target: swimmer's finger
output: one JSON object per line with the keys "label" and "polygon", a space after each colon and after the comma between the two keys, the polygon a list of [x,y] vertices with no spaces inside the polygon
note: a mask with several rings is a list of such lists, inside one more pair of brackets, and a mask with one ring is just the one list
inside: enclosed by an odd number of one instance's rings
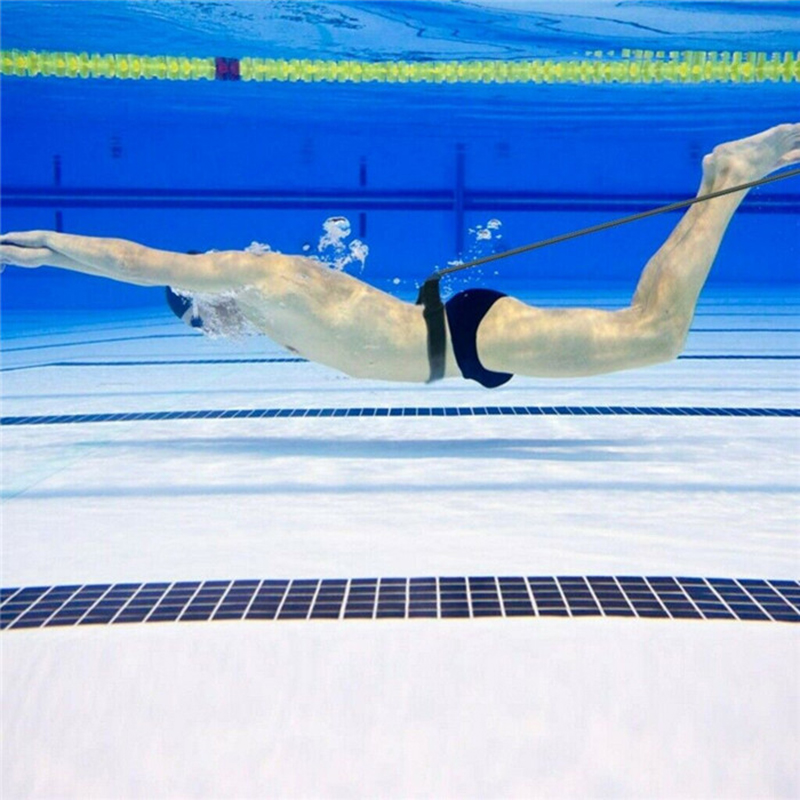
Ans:
{"label": "swimmer's finger", "polygon": [[46,246],[46,231],[36,230],[31,231],[15,232],[4,233],[0,235],[0,244],[7,245],[15,245],[19,247],[41,247]]}
{"label": "swimmer's finger", "polygon": [[27,268],[35,268],[47,263],[53,259],[53,252],[47,248],[43,247],[28,247],[4,244],[0,244],[0,264],[5,265],[10,265]]}

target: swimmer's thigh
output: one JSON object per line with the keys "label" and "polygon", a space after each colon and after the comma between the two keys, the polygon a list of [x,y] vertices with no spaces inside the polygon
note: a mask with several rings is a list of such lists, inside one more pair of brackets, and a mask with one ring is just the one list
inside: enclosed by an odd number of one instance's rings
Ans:
{"label": "swimmer's thigh", "polygon": [[538,377],[577,377],[645,366],[670,360],[676,356],[683,344],[679,330],[664,320],[645,314],[641,308],[634,306],[617,311],[609,311],[587,308],[541,308],[528,305],[512,297],[506,297],[496,301],[478,328],[477,347],[481,363],[489,370]]}

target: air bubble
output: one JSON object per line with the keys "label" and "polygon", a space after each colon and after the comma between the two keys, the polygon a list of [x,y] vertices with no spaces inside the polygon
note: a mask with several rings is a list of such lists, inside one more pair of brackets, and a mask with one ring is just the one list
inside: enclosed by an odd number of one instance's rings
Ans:
{"label": "air bubble", "polygon": [[321,260],[333,268],[341,271],[347,266],[354,263],[359,264],[362,272],[369,252],[368,246],[360,240],[355,239],[348,243],[344,242],[351,233],[351,226],[348,218],[336,216],[326,219],[323,224],[324,234],[320,237],[317,247],[317,252]]}

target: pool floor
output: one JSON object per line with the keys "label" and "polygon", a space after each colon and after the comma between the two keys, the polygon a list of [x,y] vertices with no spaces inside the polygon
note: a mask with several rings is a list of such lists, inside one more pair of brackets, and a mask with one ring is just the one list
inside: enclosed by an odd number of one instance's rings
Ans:
{"label": "pool floor", "polygon": [[[798,438],[796,418],[800,349],[799,300],[785,294],[750,296],[718,292],[703,297],[683,359],[644,370],[565,382],[516,378],[498,391],[455,380],[428,387],[355,380],[296,358],[262,338],[211,341],[179,324],[166,310],[93,317],[8,314],[3,322],[2,586],[7,587],[272,580],[353,580],[463,576],[661,576],[793,580],[798,577]],[[693,620],[531,617],[478,619],[470,596],[470,624],[458,619],[345,619],[295,623],[261,622],[52,627],[4,633],[4,788],[9,796],[176,796],[432,796],[474,797],[539,795],[790,796],[798,792],[799,653],[792,625]],[[626,300],[609,294],[600,300],[610,308]],[[587,304],[587,298],[562,296],[558,302]],[[175,763],[157,757],[166,748],[177,755]]]}

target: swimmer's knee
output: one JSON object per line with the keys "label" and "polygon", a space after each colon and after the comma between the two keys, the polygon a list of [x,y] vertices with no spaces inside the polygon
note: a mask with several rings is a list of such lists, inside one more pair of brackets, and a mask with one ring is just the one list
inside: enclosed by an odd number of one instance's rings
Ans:
{"label": "swimmer's knee", "polygon": [[671,361],[677,358],[684,350],[691,319],[686,320],[682,314],[670,311],[642,315],[640,322],[641,330],[639,338],[644,352],[652,363],[661,363]]}

